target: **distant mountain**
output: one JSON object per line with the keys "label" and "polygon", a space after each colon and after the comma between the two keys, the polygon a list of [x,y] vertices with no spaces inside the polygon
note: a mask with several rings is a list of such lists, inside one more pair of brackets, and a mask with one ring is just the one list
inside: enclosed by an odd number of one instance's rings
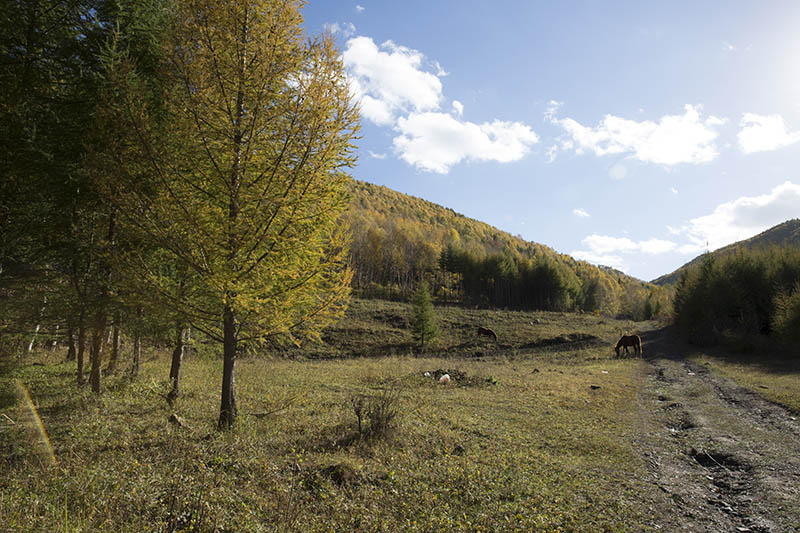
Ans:
{"label": "distant mountain", "polygon": [[[726,246],[709,253],[713,257],[720,257],[728,255],[742,249],[752,250],[772,245],[789,246],[800,246],[800,219],[792,219],[775,226],[753,237]],[[680,267],[672,273],[664,275],[650,282],[660,286],[672,285],[677,282],[682,272],[701,261],[706,254],[702,254]]]}

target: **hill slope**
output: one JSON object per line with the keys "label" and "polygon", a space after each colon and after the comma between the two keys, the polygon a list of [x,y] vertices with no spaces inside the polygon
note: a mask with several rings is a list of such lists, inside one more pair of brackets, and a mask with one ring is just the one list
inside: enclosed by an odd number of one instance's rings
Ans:
{"label": "hill slope", "polygon": [[[751,238],[733,243],[709,253],[714,257],[723,257],[742,249],[752,250],[774,245],[800,246],[800,219],[792,219],[775,226]],[[663,286],[671,285],[677,282],[682,272],[701,261],[705,254],[695,258],[677,269],[673,272],[660,277],[650,282],[656,285]]]}
{"label": "hill slope", "polygon": [[[571,309],[641,317],[656,287],[614,270],[599,268],[556,251],[545,245],[528,241],[434,203],[373,184],[353,180],[351,208],[347,216],[352,236],[349,262],[354,271],[353,287],[360,296],[402,297],[406,295],[423,279],[428,280],[439,299],[491,306],[562,310]],[[650,301],[650,307],[667,308],[666,296],[659,294],[660,302]],[[554,285],[562,292],[559,296],[548,292]]]}

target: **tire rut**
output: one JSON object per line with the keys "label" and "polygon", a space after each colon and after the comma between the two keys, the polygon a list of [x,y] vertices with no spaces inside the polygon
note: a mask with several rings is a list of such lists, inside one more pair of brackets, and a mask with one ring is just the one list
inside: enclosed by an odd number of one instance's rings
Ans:
{"label": "tire rut", "polygon": [[796,502],[800,501],[800,425],[788,411],[714,373],[704,366],[686,359],[680,347],[662,332],[653,332],[647,340],[649,369],[640,404],[643,410],[643,436],[638,445],[648,467],[647,482],[660,490],[650,501],[653,518],[650,526],[657,530],[672,530],[718,532],[769,532],[800,531],[800,511]]}

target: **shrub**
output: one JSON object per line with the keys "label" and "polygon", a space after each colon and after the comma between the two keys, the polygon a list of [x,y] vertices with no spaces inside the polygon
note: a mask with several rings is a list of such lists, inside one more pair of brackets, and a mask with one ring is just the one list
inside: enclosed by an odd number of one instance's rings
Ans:
{"label": "shrub", "polygon": [[399,392],[393,387],[388,387],[375,394],[370,395],[358,394],[351,396],[350,403],[357,421],[358,437],[382,439],[388,437],[396,426],[399,413]]}

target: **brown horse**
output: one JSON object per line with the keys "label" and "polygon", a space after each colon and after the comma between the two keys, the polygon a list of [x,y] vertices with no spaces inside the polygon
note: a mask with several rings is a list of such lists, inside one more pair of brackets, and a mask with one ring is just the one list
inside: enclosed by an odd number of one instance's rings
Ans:
{"label": "brown horse", "polygon": [[629,354],[628,347],[632,345],[635,354],[642,354],[642,342],[640,337],[636,335],[623,335],[615,345],[615,351],[617,356],[621,355],[620,354],[620,348],[624,348],[626,355]]}
{"label": "brown horse", "polygon": [[477,330],[477,335],[479,336],[483,336],[492,337],[496,343],[497,339],[497,336],[495,332],[489,328],[479,326]]}

